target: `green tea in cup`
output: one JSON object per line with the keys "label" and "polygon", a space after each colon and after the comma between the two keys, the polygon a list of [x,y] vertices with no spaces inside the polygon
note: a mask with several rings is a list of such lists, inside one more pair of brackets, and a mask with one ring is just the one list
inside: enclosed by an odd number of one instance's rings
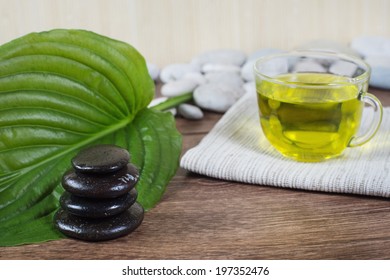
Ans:
{"label": "green tea in cup", "polygon": [[[382,117],[382,107],[378,99],[367,91],[370,69],[368,65],[360,59],[341,54],[321,52],[295,52],[275,55],[258,60],[255,64],[256,85],[261,126],[265,136],[274,147],[283,155],[298,161],[315,162],[339,156],[346,147],[352,147],[362,145],[371,139],[379,127]],[[372,106],[375,112],[370,128],[362,135],[358,135],[365,103]]]}

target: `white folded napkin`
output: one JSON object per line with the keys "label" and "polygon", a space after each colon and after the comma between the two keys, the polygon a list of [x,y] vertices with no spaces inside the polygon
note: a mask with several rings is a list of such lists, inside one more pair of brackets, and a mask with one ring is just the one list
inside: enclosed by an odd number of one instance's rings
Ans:
{"label": "white folded napkin", "polygon": [[[382,124],[379,130],[372,140],[362,146],[353,148],[347,148],[341,157],[318,163],[309,163],[297,162],[283,157],[271,146],[261,131],[258,113],[256,96],[251,92],[244,96],[226,113],[209,133],[202,140],[198,145],[185,153],[181,160],[181,167],[193,172],[220,179],[255,184],[330,192],[348,193],[390,197],[390,107],[384,108],[384,114]],[[363,130],[366,122],[362,122]]]}

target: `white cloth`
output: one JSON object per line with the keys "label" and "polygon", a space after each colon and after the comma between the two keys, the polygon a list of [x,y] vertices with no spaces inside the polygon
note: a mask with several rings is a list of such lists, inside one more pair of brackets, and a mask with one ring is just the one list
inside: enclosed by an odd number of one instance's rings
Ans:
{"label": "white cloth", "polygon": [[[253,93],[248,93],[239,100],[220,120],[215,126],[202,140],[198,145],[185,153],[181,160],[181,167],[190,171],[219,179],[264,185],[330,192],[348,193],[390,197],[390,108],[384,108],[384,114],[381,126],[374,138],[362,146],[353,148],[347,148],[341,157],[318,163],[309,163],[297,162],[283,157],[271,146],[261,131],[259,120],[256,97]],[[363,130],[366,123],[362,123]]]}

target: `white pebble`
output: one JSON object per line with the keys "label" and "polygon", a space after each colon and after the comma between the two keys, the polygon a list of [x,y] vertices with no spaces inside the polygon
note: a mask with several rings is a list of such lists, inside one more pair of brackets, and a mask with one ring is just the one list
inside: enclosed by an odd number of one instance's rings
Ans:
{"label": "white pebble", "polygon": [[190,73],[186,73],[183,77],[183,79],[188,79],[192,80],[198,84],[199,85],[206,83],[207,81],[204,75],[203,75],[199,72],[188,72]]}
{"label": "white pebble", "polygon": [[[153,99],[148,106],[148,108],[155,106],[168,100],[168,97],[159,97],[154,99]],[[177,112],[177,109],[176,108],[172,108],[170,109],[165,111],[165,112],[169,112],[174,116],[176,116]]]}
{"label": "white pebble", "polygon": [[235,88],[222,84],[209,83],[202,85],[195,89],[194,94],[194,100],[196,104],[200,107],[204,109],[213,111],[221,113],[225,112],[239,99],[242,94],[241,92],[237,92]]}
{"label": "white pebble", "polygon": [[326,69],[319,63],[314,60],[310,59],[306,59],[299,62],[295,65],[294,70],[298,72],[309,72],[307,71],[321,73],[326,72]]}
{"label": "white pebble", "polygon": [[330,66],[329,71],[331,73],[338,75],[350,77],[353,77],[353,74],[356,72],[357,68],[356,64],[347,61],[339,60],[338,60]]}
{"label": "white pebble", "polygon": [[158,79],[160,72],[160,70],[157,65],[156,65],[152,63],[147,62],[147,67],[149,74],[154,81],[156,81]]}
{"label": "white pebble", "polygon": [[379,67],[377,66],[384,67],[390,67],[390,54],[389,56],[377,55],[373,55],[368,57],[364,60],[372,67]]}
{"label": "white pebble", "polygon": [[283,51],[278,49],[266,48],[265,49],[261,49],[257,51],[252,53],[248,58],[246,62],[242,67],[241,70],[241,74],[242,78],[246,81],[253,81],[255,80],[254,69],[254,65],[257,60],[262,57],[270,55],[285,52]]}
{"label": "white pebble", "polygon": [[169,112],[170,113],[174,116],[178,115],[177,114],[177,109],[176,108],[172,108],[164,112]]}
{"label": "white pebble", "polygon": [[255,60],[250,60],[245,63],[241,69],[241,74],[242,78],[246,81],[254,81],[255,79],[254,70],[254,66]]}
{"label": "white pebble", "polygon": [[329,40],[314,40],[301,45],[296,48],[296,49],[301,50],[324,51],[331,52],[342,53],[355,56],[359,56],[358,53],[345,44],[342,44],[342,43]]}
{"label": "white pebble", "polygon": [[388,56],[367,56],[365,60],[369,64],[371,68],[371,72],[370,85],[372,86],[381,88],[386,89],[390,89],[390,55]]}
{"label": "white pebble", "polygon": [[182,104],[178,106],[178,113],[182,116],[187,119],[196,120],[202,119],[204,116],[203,112],[202,111],[199,107],[189,104]]}
{"label": "white pebble", "polygon": [[276,58],[271,60],[270,60],[265,63],[262,64],[260,69],[261,73],[270,77],[272,77],[283,74],[287,73],[289,67],[288,60],[284,58]]}
{"label": "white pebble", "polygon": [[358,52],[361,56],[365,57],[369,56],[378,55],[390,56],[390,38],[377,36],[362,36],[354,39],[351,43],[351,48]]}
{"label": "white pebble", "polygon": [[245,53],[239,50],[225,49],[218,49],[220,50],[215,50],[204,52],[193,58],[192,63],[202,66],[207,63],[220,64],[228,64],[233,65],[240,66],[245,62],[246,58],[246,57]]}
{"label": "white pebble", "polygon": [[241,77],[236,73],[228,72],[210,72],[205,75],[206,80],[210,83],[220,83],[230,85],[236,87],[240,87],[243,85],[243,81]]}
{"label": "white pebble", "polygon": [[183,64],[171,64],[163,68],[160,73],[160,79],[163,83],[167,83],[173,81],[181,79],[185,74],[192,72],[200,72],[201,69],[199,65],[186,63],[181,63]]}
{"label": "white pebble", "polygon": [[246,93],[250,92],[252,93],[256,93],[256,83],[254,82],[248,82],[244,84],[243,87]]}
{"label": "white pebble", "polygon": [[154,99],[153,99],[148,106],[148,107],[152,107],[166,101],[167,99],[168,101],[168,97],[159,97]]}
{"label": "white pebble", "polygon": [[240,73],[241,69],[240,67],[235,65],[229,64],[221,64],[211,63],[207,63],[202,66],[202,71],[203,73],[216,72],[227,72]]}
{"label": "white pebble", "polygon": [[178,80],[169,82],[165,84],[161,87],[161,95],[168,97],[172,97],[182,95],[186,93],[193,92],[193,91],[198,85],[197,83],[190,79],[181,79],[183,80]]}
{"label": "white pebble", "polygon": [[249,55],[247,61],[256,60],[262,57],[274,54],[286,52],[284,50],[271,48],[262,48],[264,49],[260,49],[256,51],[255,51]]}

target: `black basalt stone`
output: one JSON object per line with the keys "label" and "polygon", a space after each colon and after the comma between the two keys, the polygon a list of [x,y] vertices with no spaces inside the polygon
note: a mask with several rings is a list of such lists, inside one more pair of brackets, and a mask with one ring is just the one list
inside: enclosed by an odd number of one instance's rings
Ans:
{"label": "black basalt stone", "polygon": [[60,204],[63,209],[74,215],[83,217],[96,218],[102,218],[112,216],[120,213],[124,211],[134,204],[137,198],[137,192],[134,187],[130,192],[126,194],[116,198],[102,199],[96,199],[80,197],[72,194],[68,192],[64,192],[60,199]]}
{"label": "black basalt stone", "polygon": [[114,198],[123,195],[131,190],[137,182],[139,177],[139,173],[136,167],[129,163],[127,166],[116,172],[105,174],[86,174],[77,172],[73,169],[64,174],[62,181],[62,185],[64,189],[73,194],[78,196],[90,198]]}
{"label": "black basalt stone", "polygon": [[73,215],[62,209],[58,210],[54,217],[54,221],[57,229],[67,236],[70,237],[87,241],[100,241],[114,239],[128,234],[136,229],[142,222],[144,215],[144,211],[141,205],[136,202],[127,210],[115,216],[104,218],[96,219],[81,217]]}
{"label": "black basalt stone", "polygon": [[130,160],[130,156],[128,151],[120,147],[113,145],[103,144],[105,145],[98,145],[87,148],[79,152],[71,161],[73,166],[78,172],[87,173],[108,173],[116,171],[121,169],[125,167]]}

